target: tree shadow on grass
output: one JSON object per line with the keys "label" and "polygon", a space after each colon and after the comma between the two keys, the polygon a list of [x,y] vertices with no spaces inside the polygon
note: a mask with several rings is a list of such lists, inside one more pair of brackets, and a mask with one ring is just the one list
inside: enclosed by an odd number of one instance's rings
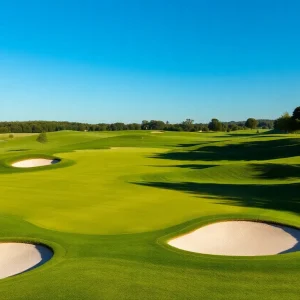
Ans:
{"label": "tree shadow on grass", "polygon": [[223,205],[238,206],[269,209],[283,211],[287,211],[295,213],[300,213],[300,183],[294,184],[266,185],[229,184],[202,183],[188,182],[173,183],[167,182],[145,182],[135,184],[151,187],[180,191],[214,200],[218,204]]}
{"label": "tree shadow on grass", "polygon": [[[199,146],[211,144],[213,144],[217,142],[221,142],[219,141],[214,140],[210,141],[206,141],[194,143],[184,143],[176,145],[176,147],[181,148],[185,148]],[[226,139],[225,141],[225,139],[221,141],[226,142],[231,140]]]}
{"label": "tree shadow on grass", "polygon": [[152,158],[175,160],[185,160],[194,161],[198,160],[207,161],[219,161],[223,160],[234,161],[269,160],[274,159],[291,157],[300,155],[300,139],[295,139],[283,139],[267,141],[259,141],[247,142],[236,144],[229,144],[222,146],[213,145],[209,146],[203,146],[196,149],[185,151],[175,151],[156,154]]}
{"label": "tree shadow on grass", "polygon": [[28,151],[32,149],[23,148],[25,149],[16,149],[6,150],[9,152],[17,152]]}
{"label": "tree shadow on grass", "polygon": [[205,143],[188,143],[186,144],[178,144],[177,147],[184,148],[190,147],[199,146],[203,144],[207,144]]}
{"label": "tree shadow on grass", "polygon": [[204,164],[184,164],[182,165],[150,165],[151,167],[166,168],[171,168],[169,167],[178,168],[189,169],[200,170],[209,168],[218,166],[220,165]]}
{"label": "tree shadow on grass", "polygon": [[257,177],[263,179],[281,179],[296,178],[300,178],[300,165],[277,164],[276,164],[254,164],[250,166],[256,171],[260,173]]}
{"label": "tree shadow on grass", "polygon": [[254,131],[250,133],[241,133],[233,134],[235,133],[230,134],[230,133],[226,135],[233,137],[251,137],[261,135],[255,132],[257,131]]}

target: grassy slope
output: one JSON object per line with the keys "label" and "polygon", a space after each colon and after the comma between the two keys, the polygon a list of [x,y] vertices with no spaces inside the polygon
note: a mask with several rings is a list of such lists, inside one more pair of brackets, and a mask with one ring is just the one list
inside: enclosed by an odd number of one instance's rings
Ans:
{"label": "grassy slope", "polygon": [[[49,143],[43,146],[34,141],[36,137],[19,135],[12,140],[0,135],[0,175],[0,223],[1,239],[34,239],[45,241],[55,249],[56,255],[51,262],[35,270],[0,281],[1,299],[258,299],[298,299],[300,291],[298,283],[299,276],[300,253],[269,257],[247,258],[216,257],[191,254],[164,246],[165,237],[214,220],[229,218],[253,218],[282,222],[300,227],[300,172],[299,135],[256,135],[250,131],[231,134],[179,133],[152,134],[148,132],[114,132],[92,133],[62,132],[49,134]],[[53,155],[63,158],[62,167],[39,168],[33,171],[13,170],[6,165],[9,161],[38,154]]]}

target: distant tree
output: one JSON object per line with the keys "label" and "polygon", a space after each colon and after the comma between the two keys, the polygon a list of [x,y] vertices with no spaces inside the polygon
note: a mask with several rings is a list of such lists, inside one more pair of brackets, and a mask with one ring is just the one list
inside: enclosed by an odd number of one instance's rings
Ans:
{"label": "distant tree", "polygon": [[275,121],[275,129],[277,129],[283,131],[288,132],[292,130],[292,119],[290,115],[286,112],[279,118]]}
{"label": "distant tree", "polygon": [[196,129],[194,127],[194,120],[190,119],[187,119],[181,123],[181,127],[182,127],[184,131],[195,131]]}
{"label": "distant tree", "polygon": [[153,130],[164,130],[166,125],[165,124],[163,121],[157,120],[151,120],[148,124],[148,129]]}
{"label": "distant tree", "polygon": [[230,124],[229,123],[228,128],[230,131],[235,131],[239,129],[238,126],[239,125],[234,124]]}
{"label": "distant tree", "polygon": [[32,128],[29,124],[25,123],[23,124],[22,125],[22,130],[23,128],[22,132],[27,133],[31,133],[32,132]]}
{"label": "distant tree", "polygon": [[43,132],[43,130],[40,124],[36,124],[32,126],[32,132],[35,133],[39,133]]}
{"label": "distant tree", "polygon": [[99,131],[104,131],[108,130],[108,125],[104,123],[101,123],[97,125],[98,132]]}
{"label": "distant tree", "polygon": [[9,136],[10,139],[13,139],[14,138],[14,134],[10,133]]}
{"label": "distant tree", "polygon": [[36,140],[38,142],[43,143],[47,143],[48,141],[48,140],[47,136],[45,132],[43,132],[39,134]]}
{"label": "distant tree", "polygon": [[274,121],[272,120],[258,120],[258,126],[259,128],[268,129],[273,129],[274,127]]}
{"label": "distant tree", "polygon": [[0,127],[0,133],[8,133],[9,131],[9,129],[8,128],[3,126],[4,127]]}
{"label": "distant tree", "polygon": [[300,106],[296,108],[295,109],[293,113],[292,118],[295,120],[300,120]]}
{"label": "distant tree", "polygon": [[149,122],[147,120],[143,120],[141,125],[141,129],[144,130],[148,130],[149,128]]}
{"label": "distant tree", "polygon": [[248,118],[245,124],[246,127],[251,129],[255,129],[257,127],[258,123],[258,121],[256,119],[252,118]]}
{"label": "distant tree", "polygon": [[194,123],[194,120],[190,119],[186,119],[184,122],[185,124],[189,124],[190,125]]}
{"label": "distant tree", "polygon": [[127,124],[127,129],[130,130],[140,130],[141,129],[141,125],[137,123],[129,123],[131,124]]}
{"label": "distant tree", "polygon": [[83,131],[87,130],[87,128],[85,124],[78,124],[77,129],[79,131]]}
{"label": "distant tree", "polygon": [[23,131],[22,127],[21,126],[17,124],[13,124],[12,126],[11,124],[10,130],[11,132],[16,133],[22,133]]}
{"label": "distant tree", "polygon": [[114,123],[109,126],[109,129],[113,131],[127,130],[127,126],[123,123],[119,122],[115,123]]}
{"label": "distant tree", "polygon": [[212,119],[210,123],[208,125],[209,130],[214,131],[222,131],[223,127],[221,122],[217,119],[216,118]]}

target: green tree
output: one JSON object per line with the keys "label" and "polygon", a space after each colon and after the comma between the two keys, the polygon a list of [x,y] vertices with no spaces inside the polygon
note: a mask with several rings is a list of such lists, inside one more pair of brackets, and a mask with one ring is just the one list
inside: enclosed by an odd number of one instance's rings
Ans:
{"label": "green tree", "polygon": [[258,121],[256,119],[252,118],[248,118],[245,124],[246,127],[251,129],[255,129],[257,127],[258,123]]}
{"label": "green tree", "polygon": [[157,120],[151,120],[148,124],[148,129],[153,130],[164,130],[165,128],[165,123],[163,121]]}
{"label": "green tree", "polygon": [[187,119],[181,123],[181,125],[184,131],[192,131],[194,128],[194,120],[190,119]]}
{"label": "green tree", "polygon": [[36,124],[32,126],[32,132],[35,133],[39,133],[43,132],[42,128],[40,124]]}
{"label": "green tree", "polygon": [[293,113],[292,118],[292,131],[296,131],[300,130],[300,106],[296,108]]}
{"label": "green tree", "polygon": [[8,133],[9,131],[9,129],[8,128],[3,126],[4,127],[0,127],[0,133]]}
{"label": "green tree", "polygon": [[210,123],[208,125],[209,130],[214,131],[222,131],[223,127],[221,122],[217,119],[216,118],[212,119]]}
{"label": "green tree", "polygon": [[141,125],[141,129],[144,130],[148,130],[149,128],[149,122],[147,120],[143,120]]}
{"label": "green tree", "polygon": [[300,120],[300,106],[296,108],[294,109],[296,110],[294,110],[292,118],[295,120]]}
{"label": "green tree", "polygon": [[48,141],[47,134],[44,132],[43,132],[39,134],[36,140],[38,142],[43,143],[47,143]]}
{"label": "green tree", "polygon": [[286,112],[279,118],[275,121],[275,129],[277,129],[283,131],[288,132],[292,130],[292,119],[290,115]]}

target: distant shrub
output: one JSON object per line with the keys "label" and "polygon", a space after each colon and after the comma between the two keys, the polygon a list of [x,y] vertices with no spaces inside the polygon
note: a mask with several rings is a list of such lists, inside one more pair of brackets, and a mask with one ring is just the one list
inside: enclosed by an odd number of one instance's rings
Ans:
{"label": "distant shrub", "polygon": [[11,132],[11,134],[9,134],[9,138],[12,139],[14,138],[14,136]]}
{"label": "distant shrub", "polygon": [[47,143],[48,141],[48,140],[47,136],[45,132],[43,132],[39,134],[36,140],[38,142],[43,143]]}

